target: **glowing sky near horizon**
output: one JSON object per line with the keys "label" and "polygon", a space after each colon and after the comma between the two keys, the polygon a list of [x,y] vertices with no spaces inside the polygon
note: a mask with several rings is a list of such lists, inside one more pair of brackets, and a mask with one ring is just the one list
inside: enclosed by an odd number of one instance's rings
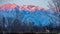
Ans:
{"label": "glowing sky near horizon", "polygon": [[2,5],[8,3],[16,3],[18,5],[33,5],[38,6],[38,5],[44,8],[49,8],[47,7],[48,3],[49,0],[0,0],[0,5]]}

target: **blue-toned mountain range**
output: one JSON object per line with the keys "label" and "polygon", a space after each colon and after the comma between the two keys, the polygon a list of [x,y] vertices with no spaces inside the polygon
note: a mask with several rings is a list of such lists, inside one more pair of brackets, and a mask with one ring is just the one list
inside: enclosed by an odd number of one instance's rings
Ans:
{"label": "blue-toned mountain range", "polygon": [[[59,26],[60,22],[60,18],[56,15],[59,15],[58,12],[54,11],[51,9],[44,10],[42,7],[40,10],[35,9],[35,11],[32,11],[32,12],[25,9],[23,10],[19,10],[19,6],[17,6],[11,10],[6,9],[4,10],[1,9],[0,12],[0,24],[1,26],[3,22],[2,18],[3,19],[4,16],[5,20],[5,25],[4,23],[5,27],[8,27],[9,24],[13,25],[11,24],[13,24],[15,19],[18,19],[20,24],[21,23],[24,24],[22,23],[27,23],[29,26],[29,23],[32,23],[33,21],[34,25],[41,26],[39,25],[43,26],[47,26],[51,25],[49,26],[54,27]],[[17,21],[17,23],[18,23],[18,22]]]}

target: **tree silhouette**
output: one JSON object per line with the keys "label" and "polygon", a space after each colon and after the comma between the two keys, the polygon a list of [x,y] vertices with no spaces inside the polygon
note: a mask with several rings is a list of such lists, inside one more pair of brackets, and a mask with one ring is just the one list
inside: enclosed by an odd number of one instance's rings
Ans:
{"label": "tree silhouette", "polygon": [[[50,1],[49,3],[49,7],[51,8],[55,6],[55,10],[59,12],[60,12],[60,0],[50,0],[52,1],[52,5]],[[53,6],[53,4],[54,4],[54,5]]]}
{"label": "tree silhouette", "polygon": [[20,32],[21,26],[21,24],[18,19],[15,19],[12,26],[11,27],[11,31],[14,32]]}
{"label": "tree silhouette", "polygon": [[[55,19],[56,17],[55,21],[57,30],[58,28],[59,30],[60,22],[60,0],[50,0],[52,1],[52,5],[50,1],[49,3],[49,9],[50,7],[52,10],[56,11],[54,14],[55,17],[56,15]],[[53,8],[51,7],[55,7],[55,8],[52,9]]]}
{"label": "tree silhouette", "polygon": [[5,29],[5,17],[3,15],[2,22],[2,28],[3,26],[2,30],[4,33]]}

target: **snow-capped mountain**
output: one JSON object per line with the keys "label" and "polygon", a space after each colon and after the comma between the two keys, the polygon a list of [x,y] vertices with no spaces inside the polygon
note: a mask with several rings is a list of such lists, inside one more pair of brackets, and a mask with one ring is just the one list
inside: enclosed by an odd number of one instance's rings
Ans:
{"label": "snow-capped mountain", "polygon": [[[23,22],[26,22],[28,25],[30,22],[34,22],[34,25],[38,25],[39,26],[40,24],[42,24],[42,26],[47,26],[50,25],[52,23],[53,25],[52,25],[53,27],[56,26],[56,23],[55,22],[59,22],[60,21],[58,17],[54,15],[56,13],[53,10],[50,10],[50,9],[45,9],[38,6],[32,6],[32,5],[23,5],[23,6],[19,6],[15,4],[5,4],[5,5],[0,6],[0,22],[2,23],[1,20],[2,20],[2,17],[5,17],[5,21],[6,21],[6,27],[8,25],[9,21],[8,21],[8,18],[12,18],[10,19],[10,23],[12,24],[14,20],[14,19],[18,19],[21,22],[23,23]],[[57,20],[55,20],[56,18]],[[53,21],[52,21],[53,20]],[[58,20],[59,20],[59,21]]]}

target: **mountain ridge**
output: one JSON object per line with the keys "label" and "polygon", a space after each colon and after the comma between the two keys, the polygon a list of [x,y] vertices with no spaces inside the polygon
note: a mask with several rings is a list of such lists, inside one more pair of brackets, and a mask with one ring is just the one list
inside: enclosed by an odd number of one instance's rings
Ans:
{"label": "mountain ridge", "polygon": [[18,6],[19,10],[25,10],[30,11],[41,10],[42,9],[46,10],[48,9],[42,8],[39,6],[28,5],[24,5],[20,6],[14,3],[12,4],[5,4],[1,6],[0,5],[0,10],[11,10]]}

